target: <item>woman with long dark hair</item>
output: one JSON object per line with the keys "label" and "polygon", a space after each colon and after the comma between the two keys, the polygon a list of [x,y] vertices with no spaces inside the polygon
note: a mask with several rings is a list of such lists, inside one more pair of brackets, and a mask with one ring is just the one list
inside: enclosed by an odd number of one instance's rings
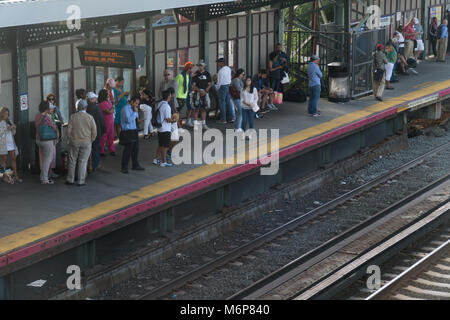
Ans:
{"label": "woman with long dark hair", "polygon": [[[258,91],[253,85],[251,77],[246,77],[243,90],[241,92],[242,114],[242,130],[246,132],[247,126],[247,121],[249,124],[249,128],[254,130],[254,120],[256,112],[259,110],[258,103]],[[254,137],[251,132],[249,138]]]}
{"label": "woman with long dark hair", "polygon": [[281,75],[283,67],[278,59],[278,56],[276,52],[272,52],[269,56],[269,68],[271,80],[271,86],[274,92],[275,91],[280,91]]}
{"label": "woman with long dark hair", "polygon": [[242,89],[243,91],[244,85],[243,81],[245,74],[245,73],[243,69],[238,69],[233,80],[232,80],[230,88],[230,95],[236,108],[237,113],[236,116],[236,127],[237,131],[241,131],[242,129],[242,117],[241,94]]}

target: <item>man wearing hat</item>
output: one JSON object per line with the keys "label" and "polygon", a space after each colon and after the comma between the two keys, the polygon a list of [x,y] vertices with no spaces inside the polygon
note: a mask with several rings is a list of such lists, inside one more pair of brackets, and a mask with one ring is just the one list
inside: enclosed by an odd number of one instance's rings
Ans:
{"label": "man wearing hat", "polygon": [[78,112],[72,115],[69,120],[68,129],[69,158],[68,173],[66,180],[66,184],[70,185],[74,185],[75,181],[75,169],[78,163],[78,179],[77,186],[86,186],[85,182],[88,160],[91,152],[92,142],[96,139],[97,133],[97,129],[94,118],[86,112],[88,105],[85,100],[80,100],[78,104]]}
{"label": "man wearing hat", "polygon": [[225,65],[225,61],[224,58],[221,58],[216,61],[219,69],[217,80],[216,88],[218,88],[219,92],[219,104],[221,112],[221,118],[220,123],[227,124],[227,109],[230,117],[230,123],[234,122],[235,118],[234,108],[231,102],[229,91],[230,86],[232,78],[231,71],[229,67]]}
{"label": "man wearing hat", "polygon": [[309,80],[309,92],[308,111],[309,115],[315,117],[319,117],[320,113],[318,110],[318,105],[320,97],[321,89],[321,79],[323,75],[319,67],[319,63],[320,59],[317,55],[313,55],[310,60],[310,62],[307,67],[307,72]]}
{"label": "man wearing hat", "polygon": [[194,65],[192,62],[188,61],[184,66],[184,71],[177,75],[176,79],[175,79],[178,85],[177,97],[177,101],[179,106],[179,112],[186,104],[187,110],[187,120],[186,124],[191,127],[193,127],[193,112],[191,109],[189,98],[189,95],[192,90],[192,72]]}
{"label": "man wearing hat", "polygon": [[205,108],[201,107],[194,110],[194,117],[197,121],[199,111],[201,115],[202,127],[203,129],[207,130],[209,128],[206,124],[206,110],[210,110],[210,102],[209,91],[212,86],[212,81],[210,73],[206,69],[206,63],[202,59],[198,65],[198,69],[193,78],[194,89],[199,91],[204,90],[205,95],[204,96],[205,101],[207,101],[207,104]]}
{"label": "man wearing hat", "polygon": [[[377,100],[383,101],[382,97],[385,87],[386,74],[386,70],[385,66],[388,62],[387,58],[384,52],[383,53],[384,48],[382,44],[377,44],[375,52],[373,56],[373,69],[372,76],[373,92]],[[377,81],[376,80],[373,72],[382,73],[381,80]]]}
{"label": "man wearing hat", "polygon": [[96,138],[92,144],[92,170],[95,171],[99,167],[100,157],[100,140],[102,136],[106,133],[106,126],[102,112],[100,108],[97,103],[98,96],[93,92],[89,92],[87,95],[87,104],[88,104],[86,112],[91,115],[94,119],[96,125],[97,131]]}

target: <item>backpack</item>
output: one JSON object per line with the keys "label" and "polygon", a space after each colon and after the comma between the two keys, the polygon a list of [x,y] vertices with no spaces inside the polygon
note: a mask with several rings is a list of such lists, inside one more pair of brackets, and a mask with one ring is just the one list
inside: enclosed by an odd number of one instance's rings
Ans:
{"label": "backpack", "polygon": [[307,99],[304,90],[292,88],[287,90],[284,96],[285,101],[294,102],[306,102]]}
{"label": "backpack", "polygon": [[161,128],[162,124],[162,123],[159,122],[159,118],[160,110],[159,105],[158,108],[153,108],[157,110],[152,111],[152,116],[151,123],[153,127],[157,128]]}
{"label": "backpack", "polygon": [[408,66],[411,68],[416,68],[417,66],[417,61],[413,58],[408,58],[407,61]]}

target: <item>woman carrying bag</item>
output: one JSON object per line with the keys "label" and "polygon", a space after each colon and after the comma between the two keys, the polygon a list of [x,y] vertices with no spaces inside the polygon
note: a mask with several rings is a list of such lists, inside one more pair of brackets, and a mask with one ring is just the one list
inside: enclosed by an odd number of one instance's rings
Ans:
{"label": "woman carrying bag", "polygon": [[42,101],[39,106],[39,113],[35,116],[36,138],[36,143],[39,147],[40,163],[40,167],[41,171],[40,178],[42,184],[54,184],[53,180],[49,179],[49,172],[51,163],[54,157],[55,148],[56,142],[58,138],[58,130],[55,125],[50,116],[49,113],[50,106],[48,102]]}
{"label": "woman carrying bag", "polygon": [[378,101],[383,101],[382,96],[385,88],[386,70],[385,66],[388,62],[385,54],[383,51],[384,48],[382,44],[377,44],[375,52],[373,56],[373,74],[372,78],[373,86],[373,90],[375,97]]}

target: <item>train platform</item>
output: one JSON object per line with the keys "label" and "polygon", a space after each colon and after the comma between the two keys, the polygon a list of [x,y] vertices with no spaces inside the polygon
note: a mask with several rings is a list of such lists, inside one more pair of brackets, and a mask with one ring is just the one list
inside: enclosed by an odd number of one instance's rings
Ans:
{"label": "train platform", "polygon": [[[102,169],[88,176],[86,187],[72,187],[64,184],[65,177],[57,178],[55,185],[40,185],[38,176],[25,173],[23,183],[14,185],[0,184],[0,192],[3,200],[0,215],[0,269],[24,259],[103,229],[123,221],[138,219],[139,215],[151,209],[167,206],[171,202],[175,202],[212,189],[217,184],[223,181],[245,175],[247,171],[260,167],[262,163],[250,164],[179,165],[172,168],[161,168],[152,164],[157,145],[157,138],[153,137],[150,141],[140,140],[140,163],[146,170],[142,172],[131,171],[128,175],[120,173],[120,159],[122,147],[118,146],[117,157],[107,156],[101,160]],[[281,162],[293,154],[319,145],[401,112],[450,97],[450,60],[446,63],[426,61],[417,66],[418,75],[400,76],[400,82],[393,84],[396,90],[385,90],[383,103],[376,101],[372,95],[346,103],[338,104],[321,99],[319,106],[323,116],[316,118],[307,115],[307,103],[285,103],[275,112],[270,112],[263,118],[255,121],[255,129],[279,129],[280,137],[279,145]],[[232,129],[233,125],[223,125],[210,122],[208,125],[221,130]]]}

